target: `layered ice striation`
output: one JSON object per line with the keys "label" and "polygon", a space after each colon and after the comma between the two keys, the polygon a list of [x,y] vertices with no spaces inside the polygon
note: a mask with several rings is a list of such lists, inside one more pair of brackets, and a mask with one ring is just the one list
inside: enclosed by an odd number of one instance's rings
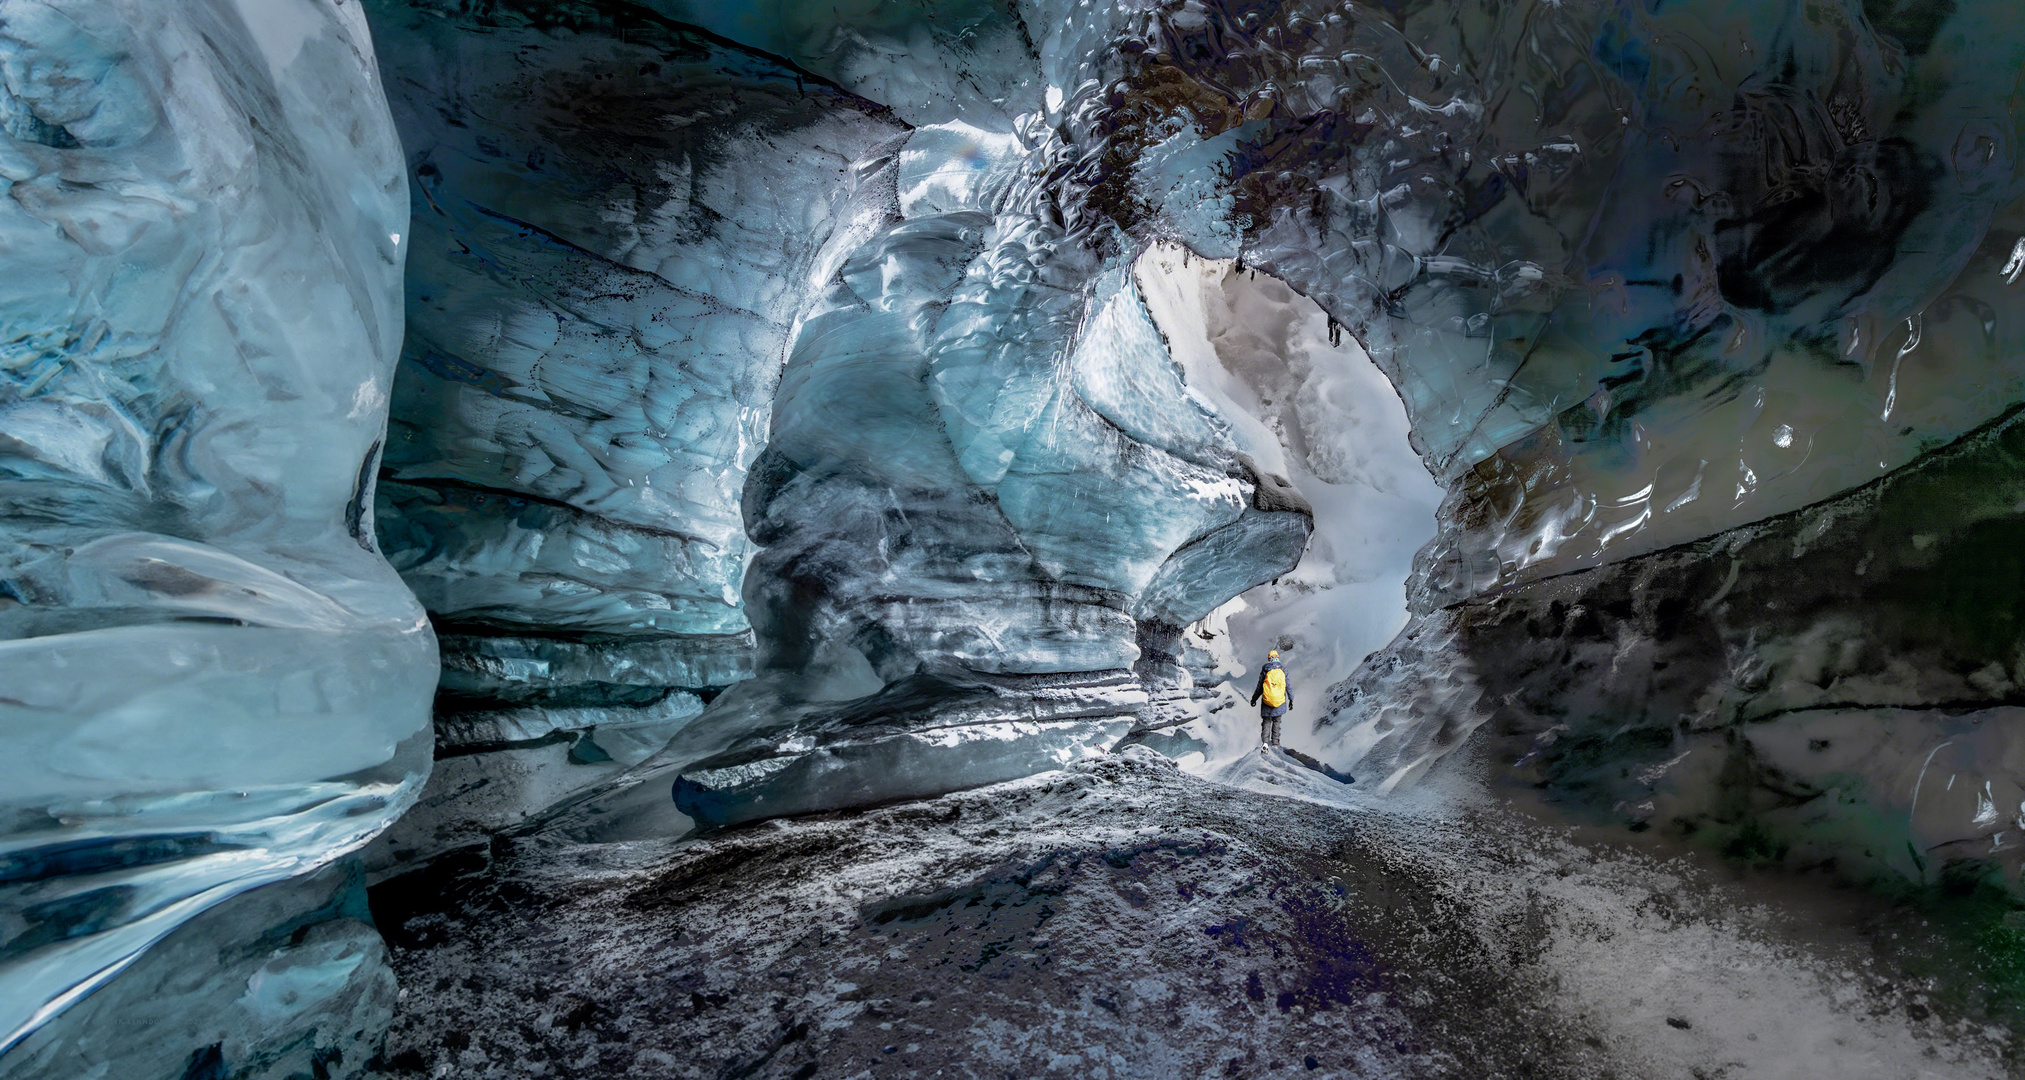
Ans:
{"label": "layered ice striation", "polygon": [[[1652,570],[1683,549],[1730,551],[1786,519],[1876,484],[1998,420],[2020,396],[2014,304],[2018,39],[1989,7],[1483,4],[944,5],[927,21],[876,6],[846,11],[653,0],[633,5],[380,4],[425,245],[411,280],[412,322],[381,516],[388,546],[450,642],[438,727],[464,774],[443,795],[514,774],[520,812],[640,761],[624,780],[681,773],[682,805],[714,822],[943,788],[1057,761],[1191,720],[1184,744],[1213,753],[1235,747],[1228,683],[1259,648],[1290,644],[1307,686],[1341,680],[1310,746],[1388,787],[1412,780],[1492,714],[1525,738],[1627,721],[1550,649],[1517,676],[1514,645],[1483,628],[1574,572],[1638,565],[1647,607],[1690,586]],[[1729,608],[1720,647],[1683,631],[1680,610],[1715,618],[1704,596],[1636,633],[1746,667],[1766,641],[1816,625]],[[1992,661],[1916,624],[1858,667],[1906,649],[1953,673],[1891,707],[2002,702],[1944,691]],[[1685,710],[1660,742],[1677,754],[1696,725],[1727,732],[1763,713]],[[947,771],[925,761],[957,729],[1043,723],[991,752],[951,736]],[[1443,486],[1437,535],[1396,595],[1433,494],[1416,468]],[[1881,578],[1856,575],[1851,611],[1885,604]],[[576,763],[563,779],[498,753]],[[1527,633],[1576,648],[1554,615]]]}
{"label": "layered ice striation", "polygon": [[409,320],[380,491],[380,537],[389,557],[426,606],[442,640],[445,667],[436,710],[440,774],[418,813],[388,837],[379,864],[471,842],[658,749],[724,687],[751,677],[755,642],[740,596],[751,547],[740,514],[746,468],[763,444],[783,348],[817,250],[830,229],[840,173],[903,128],[883,108],[780,61],[638,8],[503,2],[475,4],[382,1],[367,6],[381,37],[393,112],[409,157],[415,236],[407,281]]}
{"label": "layered ice striation", "polygon": [[401,287],[407,216],[398,149],[359,8],[309,0],[138,2],[7,0],[0,13],[0,411],[0,929],[0,1052],[115,974],[180,923],[252,887],[307,872],[366,842],[407,806],[430,766],[428,708],[438,657],[423,611],[374,547],[373,492],[403,317]]}
{"label": "layered ice striation", "polygon": [[892,109],[896,117],[910,126],[930,126],[958,121],[994,130],[1009,130],[1018,120],[1042,108],[1049,82],[1038,59],[1036,41],[1063,25],[1049,5],[1026,6],[983,0],[940,0],[924,7],[865,0],[840,5],[797,2],[756,4],[741,0],[635,0],[632,5],[601,3],[600,8],[652,13],[774,56],[802,71]]}
{"label": "layered ice striation", "polygon": [[373,3],[412,177],[416,237],[408,282],[410,317],[380,495],[379,531],[388,555],[426,605],[444,644],[436,784],[374,858],[381,870],[484,835],[582,789],[678,770],[710,822],[986,783],[1106,750],[1144,722],[1149,699],[1186,681],[1169,663],[1184,625],[1295,563],[1311,530],[1305,502],[1231,440],[1228,416],[1190,390],[1131,273],[1139,242],[1065,201],[1047,72],[1101,42],[1109,13],[1088,14],[1036,47],[1032,13],[954,6],[930,29],[868,8],[827,43],[796,30],[809,12],[755,23],[742,11],[675,4]]}
{"label": "layered ice striation", "polygon": [[2008,860],[2025,822],[2013,711],[2025,705],[2014,536],[2025,214],[2018,164],[2025,32],[1995,0],[1893,3],[1158,3],[733,4],[702,0],[368,0],[0,0],[0,237],[11,271],[0,285],[0,638],[5,862],[0,862],[0,1027],[24,1031],[213,901],[360,846],[404,806],[438,746],[427,802],[367,858],[379,874],[546,815],[590,836],[684,827],[667,800],[705,826],[936,793],[1065,765],[1133,741],[1218,756],[1249,742],[1230,684],[1258,650],[1285,646],[1319,724],[1291,739],[1384,790],[1412,781],[1483,723],[1525,773],[1640,822],[1714,832],[1750,850],[1879,851],[1879,872],[1922,877],[1959,858]]}
{"label": "layered ice striation", "polygon": [[[371,4],[412,178],[415,238],[408,282],[410,316],[380,491],[379,535],[390,558],[426,606],[443,643],[436,784],[373,857],[379,871],[470,841],[625,771],[673,739],[646,772],[682,768],[712,822],[985,783],[1104,751],[1140,724],[1149,693],[1173,689],[1177,674],[1147,659],[1226,598],[1293,565],[1310,532],[1306,504],[1237,447],[1209,401],[1191,394],[1130,273],[1134,243],[1100,220],[1069,222],[1049,170],[1063,148],[1045,124],[1040,62],[1016,18],[979,8],[880,75],[856,49],[813,56],[761,34],[775,56],[718,37],[727,13],[649,5],[437,4]],[[944,120],[950,102],[974,102],[988,79],[998,104]],[[866,40],[907,29],[867,14]],[[798,779],[843,772],[851,785]],[[861,93],[895,92],[891,110]]]}
{"label": "layered ice striation", "polygon": [[1396,9],[1289,4],[1270,13],[1167,4],[1142,15],[1084,92],[1091,205],[1277,276],[1317,301],[1361,341],[1400,390],[1427,466],[1452,489],[1433,598],[1452,599],[1660,547],[1796,508],[1871,479],[2001,413],[2021,392],[2004,292],[2016,226],[2014,80],[2023,47],[1995,6],[1866,15],[1866,5],[1703,4],[1574,9],[1555,4],[1403,4]]}

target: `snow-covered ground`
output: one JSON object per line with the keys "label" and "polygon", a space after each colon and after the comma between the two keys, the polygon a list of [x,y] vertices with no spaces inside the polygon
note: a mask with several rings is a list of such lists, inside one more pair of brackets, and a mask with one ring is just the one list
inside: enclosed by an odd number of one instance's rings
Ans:
{"label": "snow-covered ground", "polygon": [[1210,778],[1246,790],[1307,800],[1355,814],[1378,845],[1396,845],[1445,869],[1452,887],[1472,897],[1504,948],[1529,950],[1553,987],[1558,1009],[1596,1023],[1628,1076],[1745,1078],[1884,1077],[1999,1077],[2020,1075],[2016,1033],[1957,1017],[1940,1017],[1930,998],[1931,981],[1897,970],[1906,960],[1924,960],[1869,940],[1878,922],[1905,914],[1880,898],[1821,880],[1752,872],[1669,837],[1634,841],[1635,834],[1569,822],[1521,792],[1486,787],[1479,764],[1467,754],[1420,785],[1380,798],[1256,752],[1218,769]]}
{"label": "snow-covered ground", "polygon": [[1052,774],[882,809],[768,822],[699,838],[579,846],[537,836],[495,846],[490,862],[396,879],[375,892],[376,913],[393,946],[404,996],[382,1067],[390,1076],[485,1077],[1276,1076],[1445,1077],[2002,1078],[2017,1060],[2007,1033],[1959,1021],[1833,922],[1841,916],[1797,891],[1727,879],[1691,857],[1599,841],[1513,807],[1458,765],[1405,794],[1373,799],[1282,757],[1251,753],[1199,779],[1140,749]]}

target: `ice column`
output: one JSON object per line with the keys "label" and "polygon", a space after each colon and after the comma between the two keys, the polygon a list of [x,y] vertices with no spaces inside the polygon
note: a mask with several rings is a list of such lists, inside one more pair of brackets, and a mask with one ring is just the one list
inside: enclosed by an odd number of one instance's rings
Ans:
{"label": "ice column", "polygon": [[400,158],[359,7],[322,0],[4,0],[0,7],[0,367],[0,1046],[6,1046],[113,975],[176,925],[243,890],[308,871],[364,843],[404,808],[429,766],[428,702],[436,676],[436,648],[419,606],[374,548],[372,490],[402,327],[401,279],[407,210]]}

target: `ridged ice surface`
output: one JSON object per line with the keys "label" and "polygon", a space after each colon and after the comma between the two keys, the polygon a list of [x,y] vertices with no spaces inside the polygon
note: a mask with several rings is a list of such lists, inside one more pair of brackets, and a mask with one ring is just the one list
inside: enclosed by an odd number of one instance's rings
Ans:
{"label": "ridged ice surface", "polygon": [[740,509],[747,467],[763,446],[784,348],[816,251],[832,228],[839,172],[902,129],[881,107],[746,48],[636,12],[508,2],[458,5],[390,0],[370,5],[408,164],[415,236],[407,283],[409,326],[395,387],[378,522],[382,545],[443,635],[437,733],[445,774],[371,858],[376,870],[474,841],[649,754],[697,717],[707,696],[752,676],[756,645],[741,595],[752,550]]}
{"label": "ridged ice surface", "polygon": [[11,0],[0,9],[0,429],[0,1048],[102,981],[179,923],[240,891],[311,869],[364,843],[406,807],[429,768],[428,702],[438,663],[424,613],[373,546],[372,493],[403,316],[400,285],[407,226],[399,154],[359,9],[310,2],[40,3]]}
{"label": "ridged ice surface", "polygon": [[1997,867],[2015,887],[2025,810],[2018,483],[2025,235],[2024,25],[1999,1],[1570,4],[1552,0],[754,4],[697,0],[0,0],[0,844],[0,1038],[215,899],[361,844],[415,797],[433,726],[441,775],[365,862],[375,876],[530,823],[573,837],[641,836],[942,793],[1070,765],[1140,742],[1220,775],[1257,732],[1243,692],[1265,647],[1283,648],[1298,691],[1288,741],[1383,794],[1415,782],[1476,731],[1505,766],[1629,822],[1904,880]]}
{"label": "ridged ice surface", "polygon": [[[1293,738],[1388,787],[1413,780],[1486,719],[1575,747],[1638,718],[1670,763],[1700,737],[1774,714],[1693,703],[1665,722],[1666,680],[1598,697],[1571,656],[1592,629],[1551,607],[1563,575],[1622,563],[1645,581],[1611,648],[1616,673],[1665,641],[1729,672],[1777,666],[1795,633],[1863,677],[1821,700],[1851,708],[2005,704],[2017,676],[1928,617],[1894,638],[1843,630],[1822,604],[1871,611],[1904,585],[1870,546],[1848,551],[1845,583],[1810,577],[1800,615],[1768,617],[1653,571],[1689,542],[1719,583],[1756,526],[1873,483],[2002,415],[2020,395],[2011,286],[2019,221],[2012,87],[2022,45],[1993,7],[1681,5],[1614,10],[1551,4],[949,6],[914,22],[887,13],[666,2],[538,16],[515,4],[481,6],[465,27],[387,7],[431,52],[404,52],[418,209],[460,237],[410,284],[418,314],[396,418],[416,450],[394,464],[383,528],[432,613],[478,650],[448,665],[454,737],[476,747],[681,712],[690,692],[713,698],[644,769],[712,776],[688,806],[729,821],[827,789],[835,802],[876,797],[812,765],[824,755],[903,765],[938,714],[996,723],[964,701],[1039,701],[1020,679],[1080,688],[1092,708],[1214,757],[1251,738],[1237,695],[1263,647],[1280,644],[1307,691]],[[596,152],[635,112],[590,132],[596,69],[627,87],[691,25],[719,38],[681,47],[736,61],[798,132],[853,130],[861,141],[824,166],[805,135],[719,135],[686,89],[732,77],[676,72],[641,110],[687,117],[670,149]],[[697,357],[672,381],[744,434],[736,449],[653,421],[658,356]],[[677,641],[733,655],[746,621],[760,687],[714,698]],[[1479,613],[1540,604],[1524,674]],[[581,249],[731,307],[647,302]],[[796,269],[754,254],[793,190],[805,225],[774,245]],[[642,310],[674,311],[685,330],[661,344],[630,330]],[[767,177],[767,205],[714,195],[730,175]],[[650,476],[663,460],[699,466],[679,498]],[[511,66],[489,57],[502,34],[528,43]],[[1915,757],[1947,740],[1940,728],[1905,737]],[[1939,537],[1975,523],[1940,508]],[[734,347],[716,340],[768,305]]]}
{"label": "ridged ice surface", "polygon": [[760,545],[747,593],[766,654],[763,690],[733,690],[652,766],[684,771],[674,790],[683,811],[707,823],[956,789],[1045,768],[1108,749],[1142,722],[1149,692],[1170,684],[1146,664],[1150,639],[1169,641],[1235,593],[1285,572],[1298,559],[1312,528],[1309,506],[1244,453],[1211,399],[1191,392],[1127,265],[1056,221],[1037,169],[1050,144],[1039,136],[947,124],[917,128],[891,156],[865,162],[819,266],[829,277],[799,318],[774,406],[771,436],[746,488],[748,528]]}
{"label": "ridged ice surface", "polygon": [[[2004,862],[2003,812],[1936,810],[1931,763],[1974,741],[1980,766],[1938,780],[1989,787],[1992,807],[2018,779],[1971,710],[2018,704],[2013,591],[1987,568],[2006,511],[2007,418],[2021,396],[2018,234],[2024,230],[2015,83],[2025,39],[1997,5],[1702,4],[1623,8],[1454,3],[1378,6],[1170,4],[1119,14],[1109,30],[1119,47],[1075,70],[1061,108],[1087,210],[1275,277],[1318,302],[1388,375],[1407,409],[1413,446],[1448,493],[1408,588],[1414,622],[1332,691],[1316,739],[1331,760],[1389,786],[1412,781],[1489,718],[1532,768],[1641,822],[1782,831],[1827,849],[1909,827],[1913,856],[1888,872],[1924,876],[1979,843]],[[1818,726],[1823,709],[1865,750],[1860,781]],[[1801,807],[1826,795],[1858,804],[1851,817]],[[1951,466],[1934,453],[1953,442],[1965,456]],[[1637,784],[1596,780],[1622,766]]]}
{"label": "ridged ice surface", "polygon": [[640,641],[747,634],[739,596],[748,547],[738,497],[770,409],[779,351],[813,244],[829,226],[829,192],[809,179],[838,169],[892,132],[872,104],[832,91],[805,96],[780,66],[686,32],[578,33],[510,4],[479,6],[452,20],[436,5],[381,3],[373,13],[389,29],[385,63],[397,76],[394,103],[413,171],[416,241],[408,282],[411,315],[381,496],[388,553],[438,622],[484,628],[493,636],[564,629]]}

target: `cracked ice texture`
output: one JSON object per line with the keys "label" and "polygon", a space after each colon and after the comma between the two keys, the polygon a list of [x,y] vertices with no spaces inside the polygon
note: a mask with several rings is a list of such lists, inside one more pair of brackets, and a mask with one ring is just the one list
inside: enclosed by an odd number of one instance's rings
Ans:
{"label": "cracked ice texture", "polygon": [[407,805],[429,766],[428,706],[437,654],[421,609],[372,545],[372,487],[403,319],[400,286],[407,216],[399,153],[359,9],[315,0],[145,2],[7,0],[0,4],[0,435],[0,992],[0,1047],[118,971],[152,941],[226,896],[311,869],[364,843]]}

